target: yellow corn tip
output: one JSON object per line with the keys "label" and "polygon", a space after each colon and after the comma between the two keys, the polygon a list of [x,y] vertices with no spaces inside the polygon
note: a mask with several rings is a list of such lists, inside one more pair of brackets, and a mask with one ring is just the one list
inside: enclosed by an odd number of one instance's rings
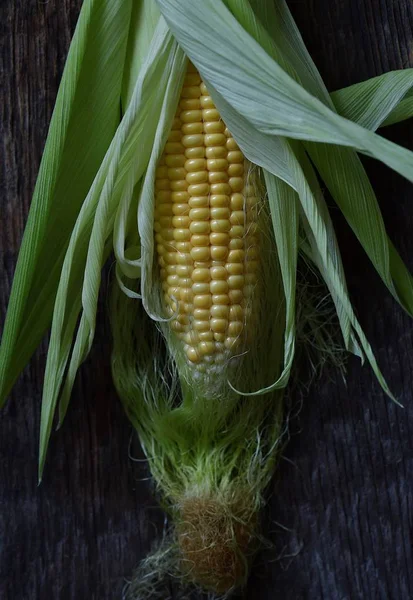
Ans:
{"label": "yellow corn tip", "polygon": [[195,66],[189,64],[175,119],[156,172],[155,191],[155,218],[154,225],[157,254],[166,311],[171,318],[170,327],[183,342],[187,358],[192,363],[205,363],[218,362],[239,351],[247,330],[246,319],[258,279],[258,248],[257,225],[258,199],[255,195],[255,188],[248,176],[251,167],[223,122]]}

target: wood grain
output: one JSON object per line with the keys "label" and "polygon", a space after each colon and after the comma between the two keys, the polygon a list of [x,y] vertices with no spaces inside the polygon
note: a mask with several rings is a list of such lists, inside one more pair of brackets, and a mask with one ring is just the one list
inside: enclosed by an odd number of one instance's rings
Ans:
{"label": "wood grain", "polygon": [[[275,547],[258,558],[245,597],[250,600],[291,599],[402,599],[413,598],[412,549],[411,539],[413,495],[412,387],[413,381],[413,324],[387,293],[335,207],[331,207],[343,252],[350,291],[363,325],[394,392],[406,407],[402,410],[385,398],[369,370],[353,360],[348,363],[347,386],[333,374],[316,383],[302,401],[301,413],[291,421],[291,439],[272,487],[267,532]],[[145,466],[130,460],[128,451],[139,452],[137,442],[115,395],[109,373],[110,335],[105,311],[107,278],[100,299],[98,332],[92,354],[80,372],[63,430],[53,435],[43,484],[37,488],[36,470],[40,401],[47,343],[43,344],[16,386],[0,420],[0,599],[112,600],[120,598],[125,576],[129,575],[162,530],[162,515],[150,495]],[[0,256],[0,309],[5,313],[13,271],[57,89],[81,0],[3,0],[0,9],[0,66],[3,100],[0,105],[1,181]],[[413,6],[410,0],[292,0],[288,1],[310,51],[330,90],[397,68],[413,67]],[[413,269],[413,187],[374,161],[365,159],[365,164],[379,197],[389,233],[409,265]],[[384,135],[413,149],[412,122],[385,129]]]}

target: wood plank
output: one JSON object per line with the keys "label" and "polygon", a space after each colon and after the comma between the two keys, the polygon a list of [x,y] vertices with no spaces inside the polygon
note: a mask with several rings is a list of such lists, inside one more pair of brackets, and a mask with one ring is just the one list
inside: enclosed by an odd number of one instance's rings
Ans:
{"label": "wood plank", "polygon": [[[370,372],[353,360],[348,363],[347,388],[333,373],[314,384],[309,394],[295,400],[294,411],[302,400],[301,413],[291,421],[292,437],[273,484],[266,531],[274,546],[257,559],[246,597],[252,600],[274,599],[275,594],[289,599],[322,598],[396,599],[413,597],[412,553],[409,535],[412,525],[413,461],[412,425],[413,325],[387,293],[336,209],[332,207],[346,266],[350,291],[360,318],[394,392],[406,406],[403,411],[385,398]],[[20,599],[109,600],[120,598],[124,581],[162,531],[162,515],[150,494],[145,465],[128,460],[131,441],[133,455],[140,451],[114,391],[109,374],[110,334],[105,310],[107,277],[100,297],[98,333],[92,354],[81,370],[65,424],[60,432],[53,435],[43,484],[37,488],[36,471],[40,402],[46,347],[44,343],[17,384],[0,421],[0,599]],[[64,62],[81,3],[80,0],[49,0],[46,4],[31,0],[3,0],[0,10],[2,29],[0,53],[3,101],[0,106],[1,182],[0,256],[0,311],[4,314],[21,237]],[[331,90],[395,68],[413,67],[413,6],[410,0],[289,0],[289,4],[318,67]],[[372,160],[364,160],[380,200],[388,230],[408,264],[413,268],[411,186]],[[413,125],[409,123],[388,128],[384,135],[413,149]]]}

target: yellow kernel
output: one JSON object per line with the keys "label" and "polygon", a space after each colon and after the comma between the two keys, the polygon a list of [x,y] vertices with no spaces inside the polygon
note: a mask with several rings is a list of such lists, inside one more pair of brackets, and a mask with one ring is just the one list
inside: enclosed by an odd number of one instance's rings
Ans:
{"label": "yellow kernel", "polygon": [[185,179],[181,179],[183,180],[170,181],[170,189],[174,191],[186,191],[188,188],[188,184]]}
{"label": "yellow kernel", "polygon": [[196,159],[192,159],[186,160],[185,165],[185,169],[189,172],[193,172],[198,171],[205,170],[207,165],[208,160],[207,162],[204,158],[200,158]]}
{"label": "yellow kernel", "polygon": [[172,320],[170,324],[171,329],[176,332],[183,332],[184,330],[184,328],[182,324],[181,324],[176,320]]}
{"label": "yellow kernel", "polygon": [[203,132],[203,127],[202,122],[197,122],[193,123],[185,123],[182,127],[181,131],[183,135],[190,135],[199,134]]}
{"label": "yellow kernel", "polygon": [[194,159],[203,158],[205,155],[205,150],[204,146],[199,146],[201,147],[191,147],[186,149],[185,152],[185,157],[188,159]]}
{"label": "yellow kernel", "polygon": [[166,164],[170,167],[183,167],[185,163],[185,154],[168,154],[165,159]]}
{"label": "yellow kernel", "polygon": [[228,247],[226,246],[211,246],[210,252],[211,254],[211,259],[216,260],[220,261],[225,260],[228,254]]}
{"label": "yellow kernel", "polygon": [[214,280],[210,282],[210,290],[212,294],[224,294],[228,293],[229,289],[229,286],[227,282],[223,280]]}
{"label": "yellow kernel", "polygon": [[231,227],[230,221],[226,219],[220,219],[218,220],[212,220],[210,226],[212,232],[224,233],[230,231]]}
{"label": "yellow kernel", "polygon": [[166,154],[179,155],[184,153],[185,149],[182,143],[174,142],[167,142],[165,146],[165,152]]}
{"label": "yellow kernel", "polygon": [[[215,334],[214,332],[214,340],[215,340],[220,343],[224,343],[226,338],[226,337],[225,333],[220,333],[216,332]],[[218,356],[217,356],[215,360],[219,359],[218,358]]]}
{"label": "yellow kernel", "polygon": [[192,290],[195,295],[199,295],[208,294],[210,291],[210,286],[209,282],[197,282],[192,284]]}
{"label": "yellow kernel", "polygon": [[215,350],[215,346],[214,342],[207,342],[205,341],[200,343],[198,347],[198,351],[203,355],[208,355],[213,354]]}
{"label": "yellow kernel", "polygon": [[212,303],[215,305],[226,305],[230,304],[230,296],[231,292],[230,290],[229,294],[222,294],[212,295]]}
{"label": "yellow kernel", "polygon": [[200,267],[202,268],[195,268],[192,273],[192,280],[195,282],[209,282],[211,277],[209,268]]}
{"label": "yellow kernel", "polygon": [[201,93],[205,95],[209,95],[209,93],[207,89],[206,85],[204,81],[201,81],[200,84]]}
{"label": "yellow kernel", "polygon": [[229,249],[232,250],[239,249],[243,249],[244,247],[244,241],[243,239],[235,238],[233,239],[231,239],[229,243]]}
{"label": "yellow kernel", "polygon": [[210,215],[212,219],[230,219],[230,210],[227,208],[218,207],[213,207],[212,209],[211,207]]}
{"label": "yellow kernel", "polygon": [[183,146],[186,148],[203,146],[204,144],[204,135],[200,134],[195,134],[191,135],[187,135],[183,136],[181,141]]}
{"label": "yellow kernel", "polygon": [[180,142],[181,140],[182,135],[181,131],[173,130],[169,133],[167,140],[169,142]]}
{"label": "yellow kernel", "polygon": [[234,322],[230,322],[228,328],[228,332],[229,336],[233,337],[237,337],[238,336],[242,333],[243,329],[243,323],[239,321],[232,321]]}
{"label": "yellow kernel", "polygon": [[229,167],[228,162],[225,158],[214,158],[212,159],[208,159],[207,162],[207,167],[209,171],[227,171]]}
{"label": "yellow kernel", "polygon": [[180,101],[179,105],[180,109],[184,111],[191,110],[196,110],[201,109],[201,102],[199,98],[185,98]]}
{"label": "yellow kernel", "polygon": [[184,215],[189,213],[189,205],[185,203],[186,204],[176,204],[176,203],[172,205],[172,211],[174,215]]}
{"label": "yellow kernel", "polygon": [[195,308],[209,308],[212,304],[212,299],[211,294],[203,294],[201,295],[195,295],[194,297],[193,304]]}
{"label": "yellow kernel", "polygon": [[208,331],[211,329],[209,320],[194,320],[193,323],[193,328],[198,331]]}
{"label": "yellow kernel", "polygon": [[245,254],[244,250],[240,249],[236,249],[238,250],[231,250],[229,253],[228,258],[228,262],[233,263],[240,263],[244,262]]}
{"label": "yellow kernel", "polygon": [[231,304],[240,304],[243,300],[243,291],[240,289],[231,289],[228,295]]}
{"label": "yellow kernel", "polygon": [[191,234],[200,234],[204,235],[209,233],[210,231],[210,223],[207,221],[192,221],[189,227]]}
{"label": "yellow kernel", "polygon": [[229,317],[230,321],[241,321],[244,317],[244,310],[240,304],[235,304],[230,307],[229,312]]}
{"label": "yellow kernel", "polygon": [[204,121],[203,125],[205,133],[210,134],[219,133],[223,133],[225,129],[225,124],[221,121]]}
{"label": "yellow kernel", "polygon": [[183,88],[181,95],[182,98],[188,98],[193,99],[198,98],[202,95],[201,94],[200,86],[187,86]]}
{"label": "yellow kernel", "polygon": [[244,225],[245,219],[245,215],[244,211],[240,210],[236,210],[231,213],[230,221],[232,225]]}
{"label": "yellow kernel", "polygon": [[181,118],[182,123],[192,123],[201,122],[202,118],[202,111],[200,110],[183,110],[180,115],[180,120]]}
{"label": "yellow kernel", "polygon": [[211,307],[210,311],[211,317],[216,318],[228,319],[230,312],[230,307],[227,305],[215,305],[215,304]]}
{"label": "yellow kernel", "polygon": [[203,171],[190,172],[186,174],[186,181],[187,181],[189,185],[194,185],[206,182],[208,181],[208,171],[205,170]]}
{"label": "yellow kernel", "polygon": [[164,255],[164,259],[166,264],[173,265],[175,265],[177,261],[177,253],[175,252],[165,252]]}
{"label": "yellow kernel", "polygon": [[230,186],[226,183],[217,183],[215,184],[211,184],[210,187],[210,193],[213,195],[217,194],[222,195],[230,195],[232,191]]}
{"label": "yellow kernel", "polygon": [[203,109],[214,109],[215,107],[214,102],[213,104],[212,98],[208,95],[202,95],[200,98],[200,104]]}
{"label": "yellow kernel", "polygon": [[161,166],[156,169],[156,177],[159,178],[167,178],[168,176],[168,168],[165,166]]}
{"label": "yellow kernel", "polygon": [[224,266],[217,266],[216,267],[212,267],[210,271],[211,275],[212,280],[225,280],[228,276],[228,274]]}
{"label": "yellow kernel", "polygon": [[169,275],[166,279],[167,284],[171,287],[179,286],[180,279],[179,276],[175,275]]}
{"label": "yellow kernel", "polygon": [[158,255],[163,255],[165,252],[165,248],[163,244],[157,244],[157,251]]}
{"label": "yellow kernel", "polygon": [[191,222],[189,217],[187,216],[174,216],[172,219],[172,224],[174,227],[183,229],[189,227],[190,223]]}
{"label": "yellow kernel", "polygon": [[209,192],[209,187],[208,183],[199,183],[201,184],[196,184],[188,186],[188,192],[192,197],[199,196],[208,196]]}
{"label": "yellow kernel", "polygon": [[155,189],[156,191],[161,190],[169,190],[170,188],[170,184],[169,179],[157,179],[155,182]]}
{"label": "yellow kernel", "polygon": [[189,254],[185,253],[180,253],[176,252],[176,264],[183,265],[188,265],[192,264],[191,258]]}
{"label": "yellow kernel", "polygon": [[[242,289],[244,285],[245,281],[244,276],[240,275],[234,275],[228,277],[228,284],[231,289]],[[181,267],[177,267],[177,271],[178,273],[178,269]]]}
{"label": "yellow kernel", "polygon": [[200,246],[202,247],[196,247],[192,248],[191,253],[190,252],[191,258],[195,261],[204,262],[209,260],[210,258],[210,250],[208,246],[203,246],[205,247]]}
{"label": "yellow kernel", "polygon": [[180,291],[180,300],[184,302],[192,302],[193,298],[193,293],[191,288],[181,288]]}
{"label": "yellow kernel", "polygon": [[190,252],[191,248],[191,243],[188,241],[184,241],[186,242],[176,242],[176,250],[181,253],[186,253]]}
{"label": "yellow kernel", "polygon": [[242,263],[228,263],[226,266],[229,275],[242,275],[244,272],[244,264]]}
{"label": "yellow kernel", "polygon": [[191,232],[187,229],[175,229],[174,231],[173,229],[173,234],[174,240],[179,241],[189,241],[191,237]]}
{"label": "yellow kernel", "polygon": [[229,196],[225,195],[215,194],[210,196],[210,203],[211,207],[221,208],[228,207],[230,201]]}
{"label": "yellow kernel", "polygon": [[208,160],[209,159],[226,159],[227,155],[227,149],[223,146],[219,146],[215,147],[209,147],[205,149],[205,154]]}
{"label": "yellow kernel", "polygon": [[161,203],[163,204],[158,204],[156,211],[157,216],[171,216],[172,214],[172,204],[170,203]]}
{"label": "yellow kernel", "polygon": [[232,210],[237,211],[244,210],[244,198],[242,194],[238,193],[235,193],[231,195],[231,202],[230,200]]}
{"label": "yellow kernel", "polygon": [[229,178],[229,184],[231,188],[234,192],[242,192],[242,191],[244,187],[244,179],[241,177],[233,177]]}
{"label": "yellow kernel", "polygon": [[171,198],[172,202],[181,203],[187,203],[190,197],[187,191],[174,191],[172,192],[171,193]]}
{"label": "yellow kernel", "polygon": [[184,341],[189,345],[196,345],[199,341],[200,337],[198,333],[198,332],[192,330],[187,333],[186,333],[184,337]]}
{"label": "yellow kernel", "polygon": [[191,242],[192,246],[209,246],[209,236],[207,235],[202,235],[196,234],[191,236]]}
{"label": "yellow kernel", "polygon": [[227,153],[228,161],[228,162],[232,164],[243,164],[244,162],[244,158],[243,153],[239,150],[233,150]]}
{"label": "yellow kernel", "polygon": [[159,216],[158,222],[162,229],[163,228],[167,228],[171,226],[172,224],[172,216],[161,216],[160,218]]}
{"label": "yellow kernel", "polygon": [[235,141],[234,138],[230,137],[229,137],[226,142],[226,146],[229,151],[239,151],[239,147]]}
{"label": "yellow kernel", "polygon": [[187,86],[200,85],[201,83],[201,78],[195,67],[194,66],[194,70],[189,71],[189,69],[187,70],[187,74],[185,75],[184,84],[185,88]]}
{"label": "yellow kernel", "polygon": [[190,212],[189,213],[189,218],[194,221],[201,220],[205,220],[209,219],[210,215],[210,211],[209,208],[203,207],[199,208],[191,208]]}
{"label": "yellow kernel", "polygon": [[244,236],[245,230],[244,226],[236,225],[235,225],[230,228],[230,232],[229,233],[231,238],[241,238]]}
{"label": "yellow kernel", "polygon": [[213,336],[213,332],[211,331],[208,331],[204,332],[200,332],[199,335],[199,339],[202,341],[213,341],[214,337]]}
{"label": "yellow kernel", "polygon": [[209,200],[208,196],[193,196],[195,197],[190,197],[189,203],[188,203],[191,208],[204,208],[209,207]]}
{"label": "yellow kernel", "polygon": [[176,231],[172,228],[164,228],[162,231],[162,237],[163,241],[168,242],[170,242],[174,240],[174,231]]}
{"label": "yellow kernel", "polygon": [[210,311],[207,309],[194,309],[193,315],[195,319],[200,320],[209,320],[210,316]]}
{"label": "yellow kernel", "polygon": [[192,347],[188,347],[186,350],[187,357],[191,363],[198,363],[201,359],[200,355],[196,349]]}
{"label": "yellow kernel", "polygon": [[218,246],[223,246],[228,245],[230,241],[230,237],[227,233],[223,233],[213,232],[215,233],[211,233],[209,237],[211,245]]}
{"label": "yellow kernel", "polygon": [[[205,122],[216,121],[220,121],[221,119],[220,115],[217,109],[210,107],[212,108],[207,108],[202,111],[203,115],[203,119]],[[202,105],[202,101],[201,99],[201,103]]]}
{"label": "yellow kernel", "polygon": [[[215,133],[213,134],[205,134],[204,139],[205,146],[207,147],[224,146],[226,143],[226,136],[222,133]],[[181,142],[184,143],[184,141]]]}
{"label": "yellow kernel", "polygon": [[[188,265],[177,265],[176,270],[176,274],[180,277],[182,278],[191,276],[192,266]],[[230,277],[229,280],[231,279]]]}
{"label": "yellow kernel", "polygon": [[174,118],[172,125],[171,130],[179,130],[181,127],[181,123],[182,125],[180,118],[176,118],[178,117]]}
{"label": "yellow kernel", "polygon": [[242,177],[244,174],[244,168],[243,164],[230,164],[228,168],[228,175],[231,177]]}
{"label": "yellow kernel", "polygon": [[218,319],[215,318],[211,319],[210,324],[211,330],[215,333],[224,333],[226,330],[228,326],[228,321],[225,319]]}
{"label": "yellow kernel", "polygon": [[229,350],[231,350],[235,348],[239,345],[239,341],[237,338],[233,337],[227,337],[225,340],[225,347]]}
{"label": "yellow kernel", "polygon": [[163,203],[170,202],[172,198],[172,192],[168,190],[160,190],[158,191],[157,191],[155,196],[157,205],[158,204]]}
{"label": "yellow kernel", "polygon": [[208,174],[208,180],[210,184],[225,183],[229,181],[229,177],[227,173],[223,171],[210,171]]}

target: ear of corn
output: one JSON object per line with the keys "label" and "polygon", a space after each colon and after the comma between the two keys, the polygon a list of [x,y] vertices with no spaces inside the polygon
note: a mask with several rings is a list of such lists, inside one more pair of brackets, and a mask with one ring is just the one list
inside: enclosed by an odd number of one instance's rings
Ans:
{"label": "ear of corn", "polygon": [[253,311],[252,304],[255,295],[255,306],[259,308],[259,283],[258,191],[250,174],[251,167],[223,122],[196,70],[190,65],[184,84],[176,116],[156,173],[155,190],[155,221],[154,225],[157,255],[165,305],[171,328],[184,345],[186,356],[191,363],[215,365],[223,362],[241,349],[246,329],[252,329],[247,315]]}

